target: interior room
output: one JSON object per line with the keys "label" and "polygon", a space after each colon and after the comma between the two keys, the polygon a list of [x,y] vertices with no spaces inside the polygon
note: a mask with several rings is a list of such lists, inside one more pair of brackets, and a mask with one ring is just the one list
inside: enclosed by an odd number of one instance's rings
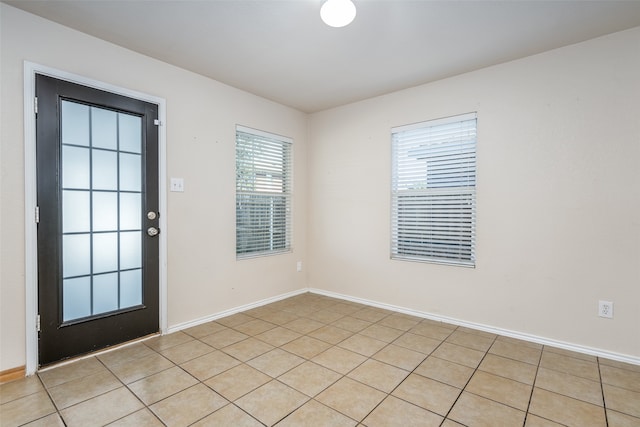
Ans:
{"label": "interior room", "polygon": [[[331,27],[320,19],[321,1],[122,1],[0,1],[0,425],[229,425],[640,426],[640,1],[479,2],[355,0],[355,20],[342,27]],[[54,165],[52,179],[43,178],[40,123],[47,110],[63,116],[68,96],[48,110],[38,75],[92,88],[91,96],[108,92],[147,103],[156,115],[140,114],[145,135],[156,135],[155,149],[117,155],[149,159],[157,173],[138,193],[155,208],[143,216],[144,232],[144,254],[155,254],[152,327],[105,350],[102,345],[46,359],[43,334],[49,330],[70,330],[81,321],[44,317],[46,265],[59,265],[44,253],[43,225],[68,226],[40,209],[45,195],[70,193],[65,186],[44,191],[44,183],[67,179]],[[403,215],[396,141],[411,130],[441,127],[459,116],[473,124],[473,175],[464,260],[410,254],[398,228]],[[255,253],[243,246],[241,196],[242,134],[255,144],[266,141],[287,152],[284,207],[269,206],[287,220],[280,247],[271,225],[269,248]],[[68,310],[62,291],[53,291],[55,310]],[[57,346],[77,341],[74,331]],[[58,153],[78,146],[62,141]]]}

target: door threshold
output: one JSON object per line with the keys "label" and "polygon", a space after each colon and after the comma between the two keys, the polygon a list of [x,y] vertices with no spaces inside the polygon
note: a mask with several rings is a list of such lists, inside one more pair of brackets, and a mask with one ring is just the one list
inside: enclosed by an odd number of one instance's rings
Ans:
{"label": "door threshold", "polygon": [[151,334],[115,345],[78,356],[73,357],[62,361],[54,362],[45,366],[38,367],[37,373],[43,372],[80,361],[86,359],[104,354],[130,346],[150,339],[161,335],[161,332]]}

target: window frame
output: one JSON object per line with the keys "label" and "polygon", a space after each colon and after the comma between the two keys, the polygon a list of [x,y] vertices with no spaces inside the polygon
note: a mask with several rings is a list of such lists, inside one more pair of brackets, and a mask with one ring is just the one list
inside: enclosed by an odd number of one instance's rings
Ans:
{"label": "window frame", "polygon": [[[288,253],[292,252],[292,210],[293,188],[293,139],[288,137],[236,124],[235,143],[236,181],[236,259],[239,260]],[[245,167],[241,178],[241,153],[252,158],[242,161]],[[277,152],[281,149],[282,153]]]}
{"label": "window frame", "polygon": [[[475,268],[476,263],[476,185],[477,163],[477,112],[463,114],[391,128],[391,214],[390,252],[392,260],[413,261]],[[434,131],[445,132],[445,136]],[[456,125],[460,126],[459,131],[455,130]]]}

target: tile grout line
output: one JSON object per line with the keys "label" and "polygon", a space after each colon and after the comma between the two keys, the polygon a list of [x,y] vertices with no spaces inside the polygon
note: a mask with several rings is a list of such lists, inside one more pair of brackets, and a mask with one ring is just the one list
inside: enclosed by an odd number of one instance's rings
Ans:
{"label": "tile grout line", "polygon": [[[165,357],[161,352],[161,350],[154,349],[149,346],[145,346],[155,353],[162,357],[163,357],[174,365],[162,370],[146,376],[130,383],[133,384],[144,379],[176,367],[182,370],[186,374],[190,376],[195,379],[198,383],[190,386],[185,389],[177,391],[149,405],[142,401],[140,397],[132,390],[130,389],[128,385],[121,381],[124,385],[144,406],[158,421],[165,425],[167,424],[162,420],[159,417],[150,407],[171,397],[176,395],[181,392],[188,389],[200,384],[210,389],[217,394],[229,402],[230,405],[234,403],[225,398],[205,384],[204,382],[210,378],[205,379],[204,381],[194,376],[183,368],[180,364],[176,363],[172,360]],[[185,334],[194,339],[188,341],[184,343],[177,344],[163,349],[164,350],[181,345],[187,343],[191,341],[197,341],[201,342],[206,345],[208,345],[197,338],[189,334]],[[185,363],[198,358],[204,356],[202,355],[189,360],[182,362]],[[203,419],[218,411],[216,410],[202,418]],[[210,347],[214,348],[214,351],[221,351],[220,349],[210,346]],[[233,367],[219,373],[220,374],[224,373],[233,368]],[[220,410],[228,405],[225,405],[217,410]],[[121,418],[121,419],[129,415],[128,414]],[[197,420],[193,423],[200,421],[201,420]],[[237,360],[241,363],[245,362]],[[234,358],[233,356],[229,355],[230,357]],[[243,409],[238,407],[241,411]],[[209,354],[213,352],[211,352],[205,354]]]}
{"label": "tile grout line", "polygon": [[[211,390],[215,393],[220,396],[228,402],[228,404],[223,406],[215,411],[207,414],[202,418],[193,422],[189,425],[196,423],[229,405],[232,405],[238,409],[245,413],[253,419],[263,425],[266,425],[260,421],[230,400],[221,395],[206,384],[204,382],[216,376],[224,373],[236,367],[246,363],[240,360],[216,347],[210,346],[210,347],[214,348],[214,351],[219,351],[240,362],[240,365],[237,365],[223,371],[211,377],[204,380],[201,380],[191,374],[178,364],[167,358],[174,366],[172,367],[177,367],[187,374],[193,378],[201,384]],[[143,401],[142,403],[157,420],[166,426],[166,423],[162,420],[159,417],[150,407],[152,405],[146,405]],[[161,402],[185,390],[184,389],[165,397],[157,402],[152,403],[155,404]],[[146,346],[149,348],[160,356],[165,357],[160,351],[153,348]],[[147,376],[138,380],[139,381],[143,379],[172,368],[171,367],[158,372]],[[206,345],[208,345],[197,338],[187,333],[185,333],[194,339],[192,340],[198,341]],[[194,360],[205,355],[201,355],[183,362],[184,363]],[[138,399],[138,400],[142,400],[131,390],[127,387]],[[186,343],[182,343],[173,346],[167,348],[176,347]],[[235,330],[236,329],[220,324],[226,328]],[[192,385],[186,389],[193,387],[198,384]],[[241,342],[247,339],[246,339],[239,341]],[[205,354],[209,354],[213,352],[211,352]],[[135,380],[132,384],[136,382]],[[247,394],[251,392],[245,393]]]}
{"label": "tile grout line", "polygon": [[[452,404],[447,412],[446,416],[444,418],[442,423],[448,419],[449,415],[456,404],[464,392],[474,376],[478,371],[479,367],[489,353],[489,351],[497,340],[498,336],[497,334],[493,339],[491,344],[484,353],[483,357],[481,359],[465,384],[462,388],[460,392],[455,400]],[[459,328],[457,328],[453,331],[455,331]],[[490,400],[494,401],[491,398]],[[454,420],[452,421],[459,422]],[[526,413],[525,416],[526,419]],[[484,396],[479,396],[482,397]]]}
{"label": "tile grout line", "polygon": [[[415,372],[420,366],[423,363],[445,342],[447,338],[453,334],[458,328],[457,326],[456,328],[452,329],[450,333],[444,339],[440,340],[440,342],[430,353],[426,354],[424,358],[410,371],[406,377],[389,392],[385,392],[380,390],[387,395],[368,413],[364,417],[359,423],[361,423],[382,404],[385,400],[391,396],[400,400],[404,402],[440,416],[440,415],[426,408],[420,406],[401,398],[396,396],[392,396],[392,394],[410,375],[415,373]],[[411,332],[411,328],[408,330],[402,330],[391,327],[390,328],[404,332],[379,350],[376,354],[383,350],[391,345],[398,345],[392,344],[406,334]],[[356,367],[349,371],[349,373],[352,372],[368,360],[373,360],[384,364],[402,369],[402,368],[374,359],[370,356],[363,362]],[[366,386],[371,387],[377,390],[376,388],[369,385],[361,382],[356,379],[348,378]],[[402,346],[398,346],[405,349],[413,351],[419,353],[421,352]],[[383,318],[375,322],[371,325],[379,324],[377,323],[385,318]],[[414,334],[422,337],[429,338],[418,334]],[[443,423],[446,419],[446,417],[443,417]],[[360,332],[355,332],[354,335],[358,334]],[[347,377],[348,374],[346,374],[342,377]],[[433,381],[441,382],[437,380],[433,380]],[[416,373],[416,375],[422,376],[421,375]],[[382,326],[387,326],[385,325],[379,325]],[[449,385],[444,383],[442,384]]]}
{"label": "tile grout line", "polygon": [[[333,325],[334,322],[327,323],[323,322],[307,317],[309,315],[322,310],[324,309],[319,309],[315,311],[304,316],[299,316],[299,318],[310,319],[324,324],[320,327],[308,332],[300,337],[289,342],[291,342],[304,337],[316,339],[322,342],[330,345],[330,347],[313,356],[310,358],[302,357],[305,361],[283,373],[276,378],[272,379],[286,386],[291,387],[287,384],[286,384],[279,380],[280,377],[293,370],[297,367],[307,362],[316,364],[317,365],[336,373],[341,376],[336,379],[336,380],[329,384],[320,391],[313,397],[307,395],[298,390],[294,389],[296,391],[310,398],[308,400],[298,407],[297,407],[273,424],[275,426],[284,420],[309,402],[313,401],[354,421],[360,425],[360,422],[345,414],[332,408],[317,400],[316,401],[316,397],[322,393],[342,379],[347,377],[347,374],[343,374],[332,369],[312,361],[312,358],[317,356],[329,350],[329,349],[337,347],[343,349],[337,345],[354,336],[360,332],[355,332],[344,329],[337,326],[333,326],[339,329],[344,330],[351,333],[351,335],[334,344],[317,338],[311,337],[309,334],[329,325]],[[277,347],[278,348],[288,353],[296,356],[301,357],[301,356],[282,348],[282,346]],[[351,372],[358,367],[370,359],[368,357],[366,360],[359,364],[348,372]],[[339,319],[334,320],[337,321],[344,318],[348,316],[353,317],[349,315],[343,315]],[[284,327],[283,325],[280,326],[291,331],[298,333],[300,332]],[[286,343],[282,345],[289,344]],[[353,353],[360,354],[355,352]]]}
{"label": "tile grout line", "polygon": [[[319,366],[323,366],[314,362],[309,358],[303,357],[291,352],[281,347],[287,344],[303,337],[311,338],[316,339],[331,346],[325,350],[324,350],[317,354],[322,354],[323,352],[328,350],[331,348],[336,347],[338,343],[335,344],[329,343],[321,339],[316,338],[309,336],[309,334],[318,330],[332,323],[326,323],[307,317],[309,315],[322,310],[317,310],[304,316],[299,316],[298,319],[302,318],[320,322],[324,325],[320,327],[301,335],[301,337],[296,338],[275,348],[283,351],[287,353],[295,356],[300,357],[305,361],[298,365],[297,365],[286,371],[282,373],[277,377],[271,377],[272,381],[276,381],[284,386],[289,387],[298,392],[309,398],[305,402],[297,407],[277,421],[273,425],[275,426],[284,420],[312,400],[328,408],[329,408],[321,402],[317,401],[314,397],[309,396],[281,381],[279,378],[287,373],[292,371],[301,365],[307,362],[314,363]],[[343,375],[335,381],[328,385],[322,390],[315,395],[318,395],[346,376],[333,370],[329,368],[323,367],[341,375]],[[278,325],[281,327],[293,332],[300,333],[300,332],[287,328],[283,325]],[[251,392],[251,391],[242,395],[245,396]],[[345,416],[347,415],[341,413],[341,412],[337,412]],[[345,315],[340,318],[346,317]],[[255,358],[260,357],[259,355]],[[291,313],[296,315],[296,313]],[[315,355],[311,357],[318,356]],[[341,342],[345,340],[339,341]]]}
{"label": "tile grout line", "polygon": [[[305,334],[301,334],[301,336],[285,343],[280,346],[276,347],[270,351],[277,349],[279,349],[285,352],[294,356],[300,357],[305,361],[298,365],[297,365],[279,375],[279,376],[274,378],[267,374],[261,371],[264,374],[270,377],[272,379],[268,382],[275,381],[287,387],[291,387],[279,380],[280,377],[293,370],[297,367],[306,362],[310,362],[327,369],[340,375],[342,375],[338,379],[325,387],[325,388],[315,395],[318,395],[346,376],[346,375],[329,368],[319,365],[311,360],[310,358],[303,357],[281,347],[285,345],[300,338],[305,337],[316,339],[316,338],[309,336],[309,334],[321,328],[333,324],[331,323],[318,322],[324,325],[320,327],[308,332]],[[277,421],[274,425],[279,423],[312,400],[326,407],[328,407],[321,402],[316,400],[316,398],[307,395],[303,393],[298,390],[291,388],[308,398],[303,404],[297,407]],[[235,403],[238,400],[256,390],[262,386],[258,386],[235,399],[234,401],[228,401],[233,405],[244,412],[248,415],[255,419],[259,422],[264,425],[260,420],[258,420]],[[342,342],[349,338],[346,338],[335,344],[330,343],[323,340],[319,339],[318,340],[330,345],[331,347],[319,353],[320,354],[330,349],[330,348],[337,347],[340,342]],[[300,334],[300,332],[294,330],[287,327],[283,325],[278,325],[264,320],[259,318],[254,318],[276,325],[273,329],[276,327],[281,327],[293,332]],[[298,314],[285,310],[280,310],[298,316],[297,319],[290,320],[292,321],[290,322],[300,319],[306,319],[318,321],[305,316],[299,316]],[[249,361],[257,358],[262,355],[258,355],[253,358],[241,363],[254,369],[252,366],[247,363]],[[338,411],[335,411],[349,418],[354,419],[344,414]],[[353,336],[358,332],[349,331]],[[318,309],[313,312],[321,311],[321,309]],[[229,327],[231,329],[241,332],[236,329]],[[347,317],[347,315],[343,315],[341,318]],[[286,321],[285,325],[291,323]],[[254,337],[255,339],[255,334],[254,336],[249,336],[249,338]],[[219,375],[229,370],[217,374]],[[307,313],[307,316],[313,313]],[[212,391],[217,393],[213,388]],[[236,325],[236,327],[241,325],[242,324]],[[343,329],[336,326],[336,328]],[[221,348],[219,351],[223,351]],[[258,338],[256,339],[263,341]],[[315,355],[311,357],[318,356]],[[333,408],[329,408],[333,410]],[[357,420],[353,420],[357,422]]]}
{"label": "tile grout line", "polygon": [[[348,374],[354,371],[365,363],[369,360],[377,361],[377,360],[372,358],[372,356],[366,356],[359,353],[339,346],[339,344],[349,339],[354,336],[360,334],[364,330],[371,326],[378,324],[381,321],[393,314],[389,314],[376,321],[369,321],[364,319],[360,319],[352,315],[359,311],[367,309],[367,307],[364,307],[359,310],[348,315],[345,315],[336,321],[341,319],[345,317],[350,317],[370,323],[370,325],[365,328],[361,330],[356,332],[341,328],[338,326],[333,326],[351,333],[351,335],[334,344],[328,343],[332,346],[323,351],[328,351],[329,349],[337,347],[346,351],[350,351],[361,356],[366,357],[366,359],[348,371],[347,373],[343,374],[334,370],[330,368],[318,365],[337,373],[342,376],[338,378],[338,379],[330,384],[321,391],[317,393],[315,397],[309,399],[312,400],[327,407],[348,418],[353,420],[359,424],[365,419],[383,402],[388,398],[391,394],[404,380],[399,383],[391,392],[386,392],[379,390],[386,395],[378,404],[362,418],[362,420],[357,420],[348,415],[329,407],[320,401],[316,400],[316,397],[323,392],[339,381],[345,378],[349,379],[365,386],[370,387],[375,390],[378,390],[370,385],[361,382],[348,376]],[[404,330],[396,329],[403,332],[402,334],[394,339],[394,340],[390,342],[386,342],[386,345],[379,350],[373,354],[376,354],[389,346],[398,339],[402,336],[409,332],[411,330]],[[424,359],[413,369],[413,371],[409,372],[409,375],[415,371],[420,364],[430,356],[426,355]],[[333,325],[333,321],[323,326]],[[310,359],[306,359],[308,362],[315,363]],[[314,330],[303,336],[309,336],[308,334],[315,331]],[[294,411],[287,415],[287,416],[291,415]],[[406,402],[413,405],[415,405],[410,402]],[[385,362],[378,361],[383,364]],[[369,338],[375,339],[376,338],[370,337]],[[369,336],[364,335],[363,336],[367,337]],[[379,326],[384,326],[383,324]],[[388,366],[393,366],[392,364]],[[320,341],[327,342],[322,340]],[[406,376],[405,379],[409,376]],[[318,354],[322,354],[322,352]],[[283,420],[277,421],[279,422]],[[395,328],[389,327],[395,329]],[[309,337],[312,338],[314,337]],[[378,340],[381,341],[383,340]]]}
{"label": "tile grout line", "polygon": [[609,423],[608,418],[606,401],[604,391],[604,386],[602,376],[600,360],[600,357],[596,357],[600,387],[602,398],[603,408],[605,419],[605,425],[608,427]]}
{"label": "tile grout line", "polygon": [[[122,387],[123,387],[130,391],[139,402],[146,408],[148,406],[134,393],[128,387],[105,363],[96,356],[91,356],[102,366],[111,374],[112,374],[121,385],[120,387],[105,391],[89,398],[77,402],[65,408],[59,408],[50,394],[48,388],[44,384],[38,374],[37,376],[42,383],[60,419],[66,427],[68,424],[62,414],[62,410],[70,409],[90,400],[107,394]],[[124,416],[112,421],[111,423],[130,415],[131,414],[125,414]],[[85,376],[95,375],[95,371]],[[65,384],[64,382],[53,387]],[[92,357],[85,359],[88,360]]]}
{"label": "tile grout line", "polygon": [[[446,341],[454,332],[458,330],[458,325],[456,328],[452,329],[450,333],[443,339],[441,341],[436,347],[411,371],[409,375],[413,374],[420,366],[423,363],[430,357],[431,357],[436,350],[442,346]],[[463,389],[461,389],[460,393],[447,412],[448,413],[443,416],[443,420],[441,422],[441,426],[447,419],[447,417],[452,408],[455,404]],[[404,380],[395,387],[389,395],[399,387],[404,381]],[[406,402],[414,405],[413,403],[405,401],[404,399],[398,398]],[[429,411],[437,415],[441,415],[433,411]],[[421,374],[416,373],[417,376]],[[429,410],[424,408],[422,409]],[[416,405],[416,406],[421,407],[417,405]]]}
{"label": "tile grout line", "polygon": [[[355,420],[360,424],[380,406],[383,402],[389,398],[392,394],[411,374],[429,357],[430,354],[426,355],[424,359],[419,363],[417,365],[411,372],[410,370],[408,375],[388,393],[383,391],[381,391],[387,395],[367,413],[360,421]],[[349,372],[350,373],[352,372],[367,361],[370,360],[378,361],[378,362],[386,364],[386,363],[376,359],[372,359],[372,357],[368,357],[367,359]],[[348,377],[350,379],[359,383],[377,390],[376,388],[352,378]],[[418,407],[421,407],[405,400],[397,397],[393,396],[405,402]],[[393,344],[393,340],[381,349],[378,351],[381,351],[389,346]],[[348,373],[343,376],[347,377]],[[422,409],[428,410],[426,408],[422,408]],[[393,366],[388,364],[386,365]],[[395,338],[397,339],[401,337]]]}
{"label": "tile grout line", "polygon": [[[234,401],[228,399],[224,396],[219,393],[211,387],[204,382],[207,381],[215,377],[215,376],[223,374],[238,366],[246,365],[252,367],[246,363],[237,359],[240,363],[240,364],[232,367],[204,380],[201,380],[198,378],[195,379],[199,381],[199,383],[211,390],[215,393],[220,396],[228,402],[228,404],[223,406],[199,419],[188,425],[192,425],[204,419],[221,410],[230,405],[232,405],[239,410],[245,413],[245,414],[264,426],[265,424],[253,416],[235,403],[235,401],[248,394],[256,389],[253,389],[235,399]],[[198,338],[185,332],[186,334],[190,336],[195,340],[211,347],[216,351],[222,352],[235,359],[235,357],[227,353],[216,347],[210,345],[202,341]],[[243,333],[232,327],[229,327],[217,322],[215,322],[226,328],[239,332]],[[190,361],[206,355],[212,353],[211,352],[204,355],[198,356],[192,359],[190,359],[182,363],[186,363]],[[200,338],[203,338],[215,334],[215,332]],[[247,315],[255,319],[259,319],[249,315]],[[247,339],[254,336],[249,336]],[[270,321],[266,323],[271,323]],[[245,341],[242,340],[238,342]],[[240,324],[235,326],[242,325]],[[186,373],[191,375],[188,372]],[[234,344],[229,344],[232,345]],[[280,347],[275,347],[278,348]],[[175,365],[178,366],[180,365]]]}
{"label": "tile grout line", "polygon": [[545,346],[543,345],[540,351],[540,355],[536,366],[536,370],[533,381],[530,395],[525,415],[524,425],[526,425],[526,422],[530,414],[530,408],[534,392],[536,387],[536,383],[544,350]]}
{"label": "tile grout line", "polygon": [[[145,409],[148,409],[155,417],[155,415],[141,399],[137,394],[132,391],[124,381],[119,378],[103,361],[96,357],[96,360],[100,363],[121,383],[124,388],[128,391],[142,404]],[[126,417],[136,412],[136,411],[125,415],[109,423],[110,424]],[[155,351],[154,348],[150,350]]]}
{"label": "tile grout line", "polygon": [[62,416],[60,413],[60,409],[59,409],[50,393],[48,388],[44,383],[40,376],[36,374],[38,378],[38,380],[45,392],[54,409],[54,413],[48,414],[35,420],[32,420],[27,423],[30,423],[40,419],[44,418],[53,414],[56,413],[65,426],[67,425]]}
{"label": "tile grout line", "polygon": [[[332,348],[336,347],[346,351],[349,351],[362,356],[366,357],[366,359],[351,369],[347,373],[343,374],[325,366],[318,365],[337,373],[342,376],[319,392],[311,399],[350,419],[355,421],[359,425],[391,394],[389,393],[368,413],[361,420],[357,420],[348,415],[326,405],[320,401],[316,400],[316,397],[334,385],[339,381],[345,378],[352,380],[371,388],[377,390],[376,388],[352,378],[347,375],[373,358],[370,356],[365,356],[357,352],[340,347],[339,348],[339,344],[345,341],[358,334],[369,327],[376,324],[380,321],[390,316],[392,314],[389,314],[378,320],[379,321],[372,322],[352,316],[357,311],[347,315],[345,315],[339,319],[335,320],[337,321],[346,317],[351,317],[355,319],[365,321],[372,324],[357,332],[349,331],[351,330],[344,329],[338,326],[334,326],[339,329],[344,330],[352,334],[348,337],[343,339],[335,344],[330,344],[333,345],[324,351],[327,351]],[[388,343],[374,354],[375,354],[392,344],[393,341]],[[333,322],[324,325],[326,326],[331,325],[333,326]],[[359,310],[358,311],[366,309],[368,308],[364,307]],[[309,362],[314,363],[311,359],[308,359]],[[318,354],[322,354],[322,352]]]}

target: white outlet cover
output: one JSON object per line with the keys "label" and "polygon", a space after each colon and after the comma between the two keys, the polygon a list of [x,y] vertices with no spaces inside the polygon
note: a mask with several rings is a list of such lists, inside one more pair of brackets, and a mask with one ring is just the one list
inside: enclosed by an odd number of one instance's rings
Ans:
{"label": "white outlet cover", "polygon": [[598,313],[599,317],[608,318],[613,318],[613,302],[600,300],[598,306]]}

